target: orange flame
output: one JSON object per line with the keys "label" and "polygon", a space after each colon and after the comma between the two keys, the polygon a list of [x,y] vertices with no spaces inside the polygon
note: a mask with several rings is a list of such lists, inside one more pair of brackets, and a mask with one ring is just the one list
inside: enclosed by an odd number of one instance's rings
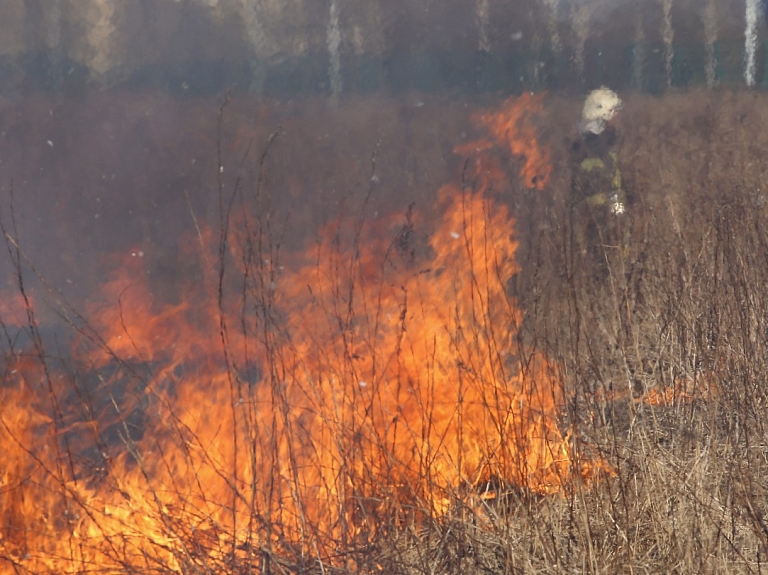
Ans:
{"label": "orange flame", "polygon": [[654,406],[671,406],[683,403],[690,403],[697,400],[707,401],[717,396],[718,392],[715,382],[715,378],[710,373],[703,373],[693,377],[678,377],[670,387],[653,387],[646,391],[636,402]]}
{"label": "orange flame", "polygon": [[526,93],[518,98],[508,98],[498,111],[482,113],[475,119],[479,124],[487,128],[497,143],[508,147],[511,155],[523,157],[523,165],[520,170],[520,174],[526,186],[541,190],[548,184],[552,170],[549,150],[540,147],[534,123],[531,117],[542,112],[543,93],[536,95]]}
{"label": "orange flame", "polygon": [[[262,554],[291,553],[325,556],[351,538],[372,536],[381,525],[443,513],[464,493],[476,493],[480,485],[501,481],[538,494],[552,494],[606,466],[600,462],[576,461],[569,439],[557,426],[564,395],[555,368],[539,355],[526,354],[514,343],[521,312],[505,287],[517,270],[511,216],[479,189],[447,185],[438,194],[439,220],[430,223],[423,214],[376,219],[348,232],[344,225],[328,226],[314,246],[281,262],[278,251],[256,232],[258,222],[234,221],[218,270],[209,269],[197,289],[186,289],[175,305],[154,304],[139,251],[131,252],[101,292],[108,306],[91,310],[91,325],[82,327],[74,350],[75,374],[42,357],[11,361],[0,394],[3,404],[18,407],[0,414],[0,440],[6,459],[0,486],[0,571],[65,572],[167,569],[182,572],[253,561]],[[520,139],[511,130],[529,125],[518,116],[500,133],[511,143]],[[481,157],[475,165],[477,176],[502,173]],[[416,222],[434,227],[426,244],[420,246]],[[533,100],[524,96],[521,105],[528,110]],[[518,108],[507,102],[505,118]]]}
{"label": "orange flame", "polygon": [[6,293],[0,290],[0,325],[11,325],[19,327],[24,326],[28,323],[29,313],[34,311],[35,305],[33,296],[29,294],[23,295],[16,292]]}

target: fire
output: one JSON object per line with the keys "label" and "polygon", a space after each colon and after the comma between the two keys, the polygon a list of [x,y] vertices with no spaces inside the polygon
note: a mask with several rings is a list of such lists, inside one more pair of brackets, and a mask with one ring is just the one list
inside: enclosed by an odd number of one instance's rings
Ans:
{"label": "fire", "polygon": [[[199,258],[204,280],[180,293],[176,304],[159,305],[153,297],[139,250],[129,252],[102,291],[104,306],[90,309],[88,323],[80,322],[70,364],[41,354],[7,358],[0,400],[15,407],[0,414],[0,441],[6,457],[0,481],[0,571],[46,572],[168,570],[181,572],[265,561],[274,554],[326,557],[350,539],[373,536],[377,530],[447,512],[456,501],[477,494],[482,485],[513,485],[532,494],[554,494],[608,466],[599,461],[579,461],[559,421],[564,398],[557,369],[542,356],[519,349],[515,336],[523,314],[507,291],[507,281],[518,271],[512,219],[506,208],[485,194],[488,173],[500,184],[501,175],[481,152],[474,160],[476,186],[446,185],[439,193],[437,222],[417,212],[355,224],[328,226],[305,252],[283,256],[259,231],[258,219],[232,219],[228,236],[202,235],[204,248],[219,256],[219,268],[205,264],[216,258]],[[521,137],[529,141],[524,177],[545,181],[544,154],[532,155],[528,121],[517,110],[530,110],[539,101],[525,96],[484,117],[495,137],[506,140],[515,154]],[[419,242],[422,227],[431,229],[426,242]]]}
{"label": "fire", "polygon": [[28,321],[28,311],[34,309],[34,298],[28,295],[26,297],[15,291],[6,293],[0,290],[0,325],[25,326]]}
{"label": "fire", "polygon": [[509,98],[498,111],[480,114],[476,119],[477,123],[487,128],[497,144],[507,146],[512,156],[520,156],[524,159],[520,174],[526,186],[538,189],[542,189],[548,184],[552,169],[549,151],[545,148],[540,147],[534,123],[532,118],[542,111],[543,94],[534,95],[527,92],[518,98]]}
{"label": "fire", "polygon": [[[551,443],[560,397],[551,369],[539,358],[533,358],[526,374],[509,365],[514,361],[514,336],[521,314],[506,293],[504,281],[517,271],[514,259],[516,244],[511,237],[511,219],[504,208],[490,204],[485,198],[448,185],[440,193],[444,219],[428,241],[433,255],[428,267],[414,266],[407,259],[407,239],[401,235],[390,255],[365,250],[346,276],[324,275],[314,261],[329,261],[328,269],[350,269],[353,253],[337,253],[331,243],[321,244],[314,259],[278,285],[279,304],[292,302],[297,310],[289,316],[291,334],[289,372],[290,405],[306,404],[306,411],[318,414],[317,426],[323,429],[331,419],[337,435],[355,437],[355,457],[361,457],[361,470],[379,468],[394,484],[442,510],[445,496],[429,486],[453,487],[473,484],[485,475],[494,475],[539,491],[557,490],[566,457],[563,444],[553,450]],[[317,467],[335,466],[334,461],[349,460],[349,454],[333,453]],[[550,443],[550,449],[539,449],[538,441]]]}
{"label": "fire", "polygon": [[707,401],[717,396],[718,391],[715,384],[715,380],[711,373],[703,373],[693,377],[682,377],[676,378],[672,385],[664,388],[653,387],[645,392],[636,402],[654,406],[671,406],[683,403],[690,403],[697,400]]}

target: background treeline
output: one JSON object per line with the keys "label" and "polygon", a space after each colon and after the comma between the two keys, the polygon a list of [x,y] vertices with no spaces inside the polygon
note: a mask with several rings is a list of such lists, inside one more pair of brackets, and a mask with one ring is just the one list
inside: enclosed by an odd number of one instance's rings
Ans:
{"label": "background treeline", "polygon": [[[118,3],[101,0],[1,0],[0,5],[0,77],[3,92],[34,87],[49,90],[74,90],[93,80],[101,85],[161,86],[177,93],[214,92],[232,84],[261,94],[287,96],[301,94],[415,90],[471,92],[593,87],[605,82],[616,89],[634,88],[658,93],[672,86],[743,84],[747,34],[755,37],[755,82],[762,85],[768,78],[764,68],[765,39],[763,9],[756,0],[677,0],[632,2],[532,0],[506,2],[499,0],[407,0],[354,2],[350,0],[309,1],[305,0],[186,0],[181,2],[133,0]],[[750,33],[746,15],[750,2],[757,12]]]}

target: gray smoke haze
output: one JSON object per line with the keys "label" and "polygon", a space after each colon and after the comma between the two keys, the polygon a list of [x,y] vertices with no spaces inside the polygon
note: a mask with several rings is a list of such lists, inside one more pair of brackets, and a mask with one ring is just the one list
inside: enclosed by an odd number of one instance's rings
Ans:
{"label": "gray smoke haze", "polygon": [[[350,212],[369,188],[371,155],[377,149],[381,193],[374,196],[374,211],[400,209],[414,201],[427,202],[441,185],[455,176],[452,148],[472,136],[471,112],[511,94],[545,89],[569,102],[551,110],[553,152],[577,122],[579,105],[586,91],[604,84],[621,93],[664,93],[696,88],[763,86],[768,82],[764,4],[757,0],[147,0],[0,0],[0,206],[7,221],[12,186],[21,237],[29,257],[59,290],[85,296],[103,277],[106,255],[140,247],[160,279],[182,273],[177,256],[179,240],[192,229],[192,213],[202,221],[217,222],[216,159],[218,110],[226,90],[236,95],[224,124],[225,184],[231,186],[240,177],[246,187],[255,182],[253,157],[235,167],[249,145],[256,155],[272,132],[283,130],[268,162],[274,209],[290,216],[300,232],[284,240],[295,245],[342,209]],[[13,284],[7,261],[0,261],[0,272]]]}

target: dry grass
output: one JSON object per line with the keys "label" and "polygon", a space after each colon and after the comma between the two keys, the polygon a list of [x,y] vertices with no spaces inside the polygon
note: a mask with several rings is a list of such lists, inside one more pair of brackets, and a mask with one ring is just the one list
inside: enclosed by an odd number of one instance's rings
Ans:
{"label": "dry grass", "polygon": [[[514,344],[516,361],[540,352],[556,367],[564,396],[557,418],[578,466],[602,459],[609,465],[586,481],[576,471],[564,476],[562,492],[547,496],[496,477],[451,487],[447,509],[438,514],[423,489],[434,479],[427,465],[414,480],[399,473],[386,446],[374,457],[360,456],[347,444],[340,450],[351,458],[339,467],[339,477],[364,482],[366,487],[338,494],[339,524],[296,541],[278,508],[248,509],[256,535],[245,544],[235,533],[217,540],[230,550],[217,555],[201,535],[161,513],[166,535],[185,552],[177,568],[187,573],[316,573],[383,572],[396,574],[577,573],[761,573],[768,549],[768,440],[766,421],[768,390],[768,188],[764,187],[767,137],[760,131],[767,108],[763,95],[722,93],[629,97],[625,110],[621,156],[628,191],[634,199],[619,244],[604,245],[606,273],[597,273],[584,262],[579,230],[584,224],[567,209],[567,155],[555,153],[555,175],[550,189],[533,198],[528,191],[512,190],[506,198],[521,221],[520,272],[513,278],[500,278],[511,301],[518,301],[526,314]],[[256,387],[289,370],[284,350],[300,348],[300,338],[289,332],[272,289],[281,248],[267,218],[268,178],[241,196],[252,215],[246,236],[221,235],[219,279],[220,343],[233,348],[224,365],[229,374],[242,373],[234,334],[239,330],[268,348]],[[338,274],[335,303],[316,296],[341,338],[352,335],[363,320],[350,295],[358,280],[359,248],[366,219],[361,217],[327,263],[317,259],[318,274],[329,263]],[[409,219],[390,237],[381,263],[406,270],[413,260],[430,253],[417,239],[432,224]],[[542,119],[541,131],[554,143],[568,135],[557,114],[568,115],[577,105],[552,99],[552,123]],[[240,450],[274,449],[248,414],[242,421],[252,441]],[[291,396],[275,385],[272,397],[275,425],[291,406]],[[0,569],[27,572],[7,544],[0,539]],[[479,340],[492,340],[509,328],[480,320],[474,328]],[[358,348],[345,344],[339,376],[355,375],[352,357]],[[339,428],[338,441],[358,441],[363,428]],[[227,324],[230,303],[242,302],[241,324]],[[246,307],[258,317],[259,330],[248,332]],[[230,243],[243,240],[240,260],[229,258]],[[511,378],[519,369],[501,365],[495,374]],[[231,472],[215,455],[208,456],[223,476]],[[126,374],[137,372],[124,358],[114,357]],[[114,573],[121,561],[119,545],[112,547]],[[136,443],[118,433],[138,461]],[[230,301],[225,293],[229,285],[243,286]],[[172,563],[156,563],[153,572],[168,572]],[[194,439],[179,431],[179,442],[192,446]],[[69,469],[47,471],[62,479]],[[140,572],[140,568],[123,565],[124,572]],[[481,496],[492,482],[493,497]],[[73,320],[80,333],[92,333]],[[253,483],[251,494],[263,492]],[[279,490],[280,480],[268,479]]]}

